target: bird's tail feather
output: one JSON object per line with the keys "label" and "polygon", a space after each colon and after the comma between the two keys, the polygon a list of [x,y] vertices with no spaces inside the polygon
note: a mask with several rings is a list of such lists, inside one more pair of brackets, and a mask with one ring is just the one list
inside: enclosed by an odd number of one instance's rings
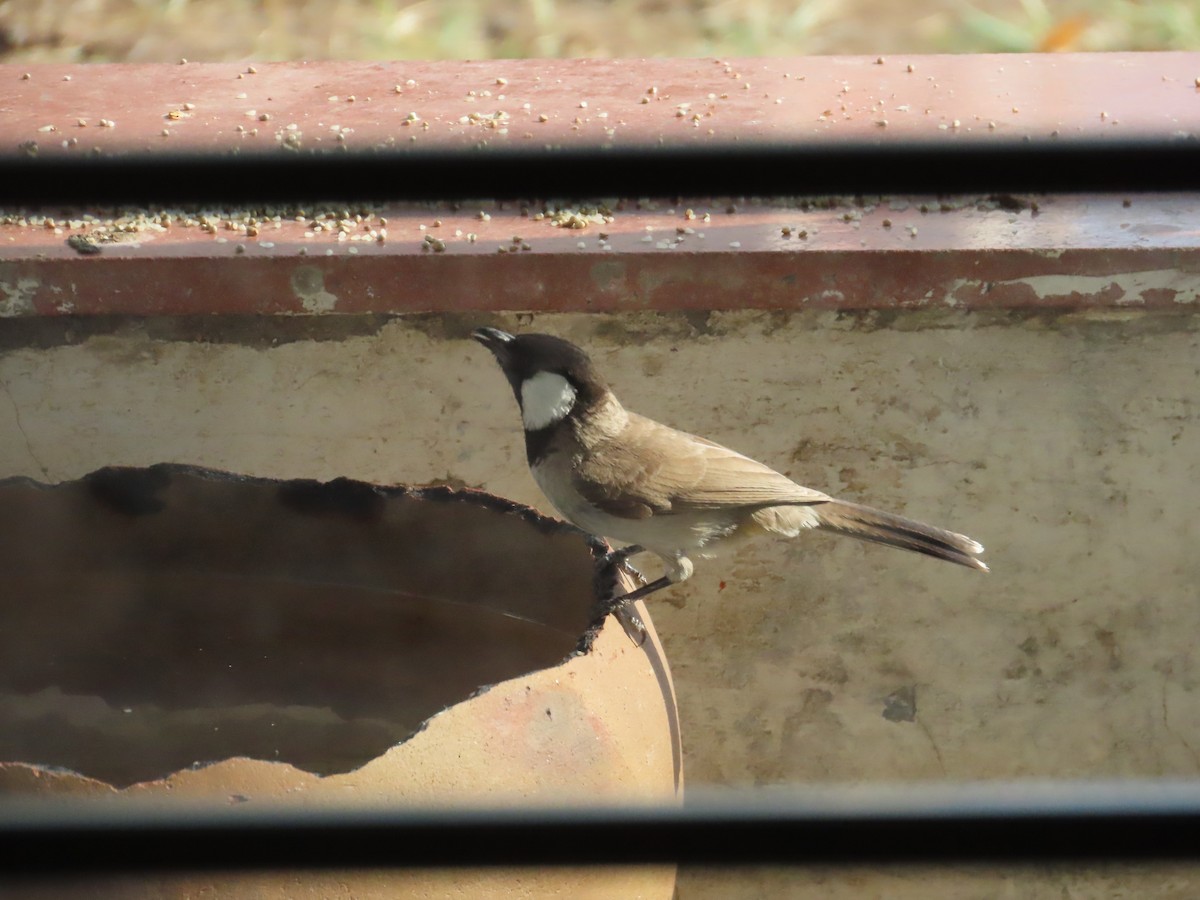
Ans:
{"label": "bird's tail feather", "polygon": [[985,550],[982,545],[968,537],[868,507],[840,500],[832,500],[816,507],[820,528],[867,541],[879,543],[920,553],[986,572],[988,566],[976,557]]}

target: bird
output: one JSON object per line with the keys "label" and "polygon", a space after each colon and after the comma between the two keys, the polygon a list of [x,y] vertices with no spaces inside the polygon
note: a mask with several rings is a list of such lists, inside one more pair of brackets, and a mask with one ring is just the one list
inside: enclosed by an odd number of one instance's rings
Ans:
{"label": "bird", "polygon": [[563,518],[588,533],[627,545],[609,555],[616,562],[625,563],[638,553],[651,552],[663,562],[663,576],[610,600],[609,613],[692,576],[695,558],[706,558],[738,540],[762,534],[793,537],[812,529],[908,550],[984,572],[990,571],[980,558],[985,547],[967,536],[835,497],[798,483],[758,461],[712,441],[665,425],[624,408],[586,352],[563,338],[539,333],[512,334],[490,326],[473,330],[472,337],[492,352],[516,397],[523,423],[527,460],[533,479]]}

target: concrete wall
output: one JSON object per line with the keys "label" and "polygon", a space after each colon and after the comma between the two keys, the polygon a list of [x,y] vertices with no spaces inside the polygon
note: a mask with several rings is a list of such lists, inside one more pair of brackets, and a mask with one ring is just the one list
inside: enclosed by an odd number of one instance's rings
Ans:
{"label": "concrete wall", "polygon": [[[1054,316],[904,313],[887,316],[749,312],[628,317],[564,314],[477,319],[428,316],[358,328],[294,326],[240,322],[218,333],[186,321],[157,325],[154,338],[138,323],[62,344],[52,322],[0,355],[0,474],[59,481],[105,464],[194,463],[260,475],[468,484],[547,508],[526,470],[515,402],[487,352],[464,336],[477,323],[553,332],[587,346],[628,407],[735,447],[820,490],[968,533],[988,546],[989,576],[885,548],[820,535],[748,545],[729,558],[702,563],[692,581],[659,596],[650,606],[673,669],[682,718],[687,778],[691,785],[878,780],[1193,775],[1200,769],[1199,669],[1193,652],[1200,629],[1195,513],[1200,507],[1200,340],[1194,315],[1111,312]],[[707,890],[700,875],[680,880],[683,899],[775,893],[791,897],[938,896],[1195,896],[1200,876],[1155,872],[858,875],[722,876]]]}

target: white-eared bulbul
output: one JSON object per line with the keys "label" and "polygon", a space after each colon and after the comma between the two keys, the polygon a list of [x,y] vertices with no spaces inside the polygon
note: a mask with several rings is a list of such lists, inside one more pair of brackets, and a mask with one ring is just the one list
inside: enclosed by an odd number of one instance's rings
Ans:
{"label": "white-eared bulbul", "polygon": [[978,557],[985,548],[969,537],[843,500],[800,485],[763,464],[709,440],[674,429],[624,409],[583,351],[565,340],[546,334],[513,335],[495,328],[479,328],[472,335],[495,355],[516,396],[524,424],[528,464],[538,485],[562,516],[586,532],[632,545],[618,552],[621,559],[646,550],[662,558],[667,573],[660,579],[613,600],[614,608],[692,576],[694,556],[708,557],[722,544],[762,532],[789,537],[814,528],[913,551],[983,571],[989,570]]}

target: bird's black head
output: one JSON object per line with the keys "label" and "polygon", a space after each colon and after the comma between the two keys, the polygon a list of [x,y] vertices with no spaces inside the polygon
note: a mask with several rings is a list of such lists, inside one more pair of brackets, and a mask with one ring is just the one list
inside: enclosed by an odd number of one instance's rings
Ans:
{"label": "bird's black head", "polygon": [[505,374],[521,407],[526,429],[531,431],[555,425],[574,410],[588,408],[609,393],[607,385],[582,350],[570,342],[548,334],[531,334],[513,335],[495,328],[479,328],[471,336],[492,351]]}

